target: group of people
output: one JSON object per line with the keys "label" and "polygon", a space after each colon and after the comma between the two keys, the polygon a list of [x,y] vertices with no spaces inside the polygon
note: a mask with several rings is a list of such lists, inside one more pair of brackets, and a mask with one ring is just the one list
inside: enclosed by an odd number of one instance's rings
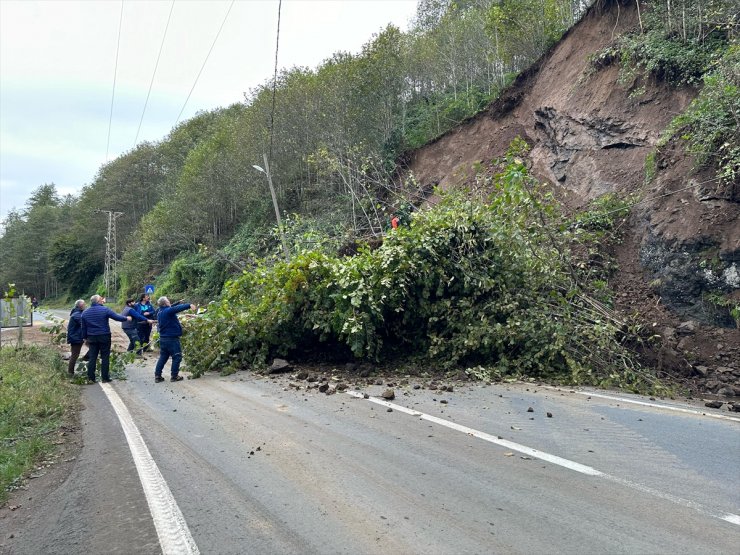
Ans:
{"label": "group of people", "polygon": [[159,298],[155,309],[148,294],[142,294],[137,302],[133,299],[128,299],[121,315],[105,306],[106,298],[99,295],[92,295],[88,309],[84,300],[78,299],[70,314],[67,332],[67,341],[72,348],[68,366],[68,373],[72,376],[83,345],[87,343],[88,351],[83,360],[87,358],[87,375],[88,383],[95,383],[98,355],[101,361],[100,373],[102,382],[110,382],[110,356],[112,340],[109,320],[122,321],[122,329],[129,339],[128,352],[136,349],[138,355],[150,349],[150,340],[153,323],[158,325],[160,354],[155,367],[155,383],[164,381],[162,374],[164,367],[171,357],[172,361],[170,381],[176,382],[183,379],[179,372],[182,356],[180,341],[182,330],[177,314],[186,310],[195,309],[195,305],[188,303],[179,303],[173,306],[168,298],[163,296]]}

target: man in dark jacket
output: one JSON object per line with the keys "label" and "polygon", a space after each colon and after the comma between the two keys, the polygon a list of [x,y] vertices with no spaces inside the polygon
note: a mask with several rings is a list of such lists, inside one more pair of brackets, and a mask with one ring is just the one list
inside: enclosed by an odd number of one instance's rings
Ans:
{"label": "man in dark jacket", "polygon": [[68,364],[68,372],[70,376],[74,375],[75,366],[78,359],[84,342],[82,334],[82,322],[81,317],[85,307],[85,301],[79,298],[70,313],[67,329],[67,343],[70,344],[71,352],[70,358]]}
{"label": "man in dark jacket", "polygon": [[149,295],[145,293],[140,296],[138,303],[135,306],[138,312],[148,320],[144,321],[137,321],[137,330],[140,341],[143,347],[142,351],[148,351],[152,349],[149,347],[152,327],[152,323],[156,317],[155,310],[151,303],[151,300]]}
{"label": "man in dark jacket", "polygon": [[138,326],[142,324],[149,326],[153,322],[141,314],[134,305],[135,300],[132,298],[126,300],[126,305],[121,314],[123,316],[129,316],[132,318],[122,323],[122,329],[129,339],[129,344],[127,348],[128,353],[136,348],[137,341],[140,346],[136,354],[143,354],[143,347],[144,343],[138,331]]}
{"label": "man in dark jacket", "polygon": [[164,381],[162,375],[163,369],[169,358],[172,357],[171,376],[170,381],[175,382],[183,379],[179,374],[179,369],[182,359],[182,351],[180,341],[182,334],[182,328],[177,315],[180,312],[190,309],[196,309],[195,305],[188,303],[181,303],[173,306],[167,297],[159,297],[157,304],[159,308],[157,316],[160,351],[160,355],[155,368],[155,383]]}
{"label": "man in dark jacket", "polygon": [[89,358],[87,368],[87,375],[89,383],[94,383],[98,353],[101,358],[101,382],[110,382],[109,371],[111,344],[111,333],[109,325],[109,319],[123,322],[132,320],[132,316],[121,316],[104,305],[105,299],[99,295],[92,295],[91,300],[91,306],[82,313],[82,336],[88,343],[88,352]]}

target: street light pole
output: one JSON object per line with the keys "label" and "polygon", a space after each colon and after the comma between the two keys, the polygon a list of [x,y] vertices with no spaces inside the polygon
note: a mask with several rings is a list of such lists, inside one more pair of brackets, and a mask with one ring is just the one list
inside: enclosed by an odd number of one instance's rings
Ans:
{"label": "street light pole", "polygon": [[267,155],[263,152],[263,160],[265,165],[264,169],[256,164],[252,167],[261,172],[266,174],[271,195],[281,240],[286,261],[290,261],[290,255],[282,223],[275,190],[273,186]]}

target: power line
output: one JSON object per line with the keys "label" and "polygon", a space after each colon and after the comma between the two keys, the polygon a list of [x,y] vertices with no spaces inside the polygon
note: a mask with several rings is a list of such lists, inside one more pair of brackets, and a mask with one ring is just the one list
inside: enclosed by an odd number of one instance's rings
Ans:
{"label": "power line", "polygon": [[137,130],[136,137],[134,143],[134,147],[136,146],[146,110],[156,73],[167,34],[167,33],[174,7],[175,0],[172,0],[171,6],[158,54],[148,91],[145,103],[140,120]]}
{"label": "power line", "polygon": [[232,0],[222,22],[222,23],[215,37],[207,55],[204,60],[199,72],[181,110],[173,127],[175,127],[180,120],[183,113],[191,95],[196,85],[203,70],[224,26],[235,1],[236,0]]}
{"label": "power line", "polygon": [[120,44],[123,12],[124,6],[123,0],[121,0],[121,7],[119,19],[119,24],[116,55],[115,64],[113,86],[111,103],[109,121],[109,125],[105,159],[107,164],[108,160],[111,131],[116,84],[117,70],[120,48]]}
{"label": "power line", "polygon": [[276,90],[277,82],[278,60],[279,42],[280,32],[281,8],[282,0],[279,0],[277,26],[275,56],[274,70],[271,111],[269,137],[269,144],[268,159],[271,164],[272,159],[273,139],[274,118],[276,102]]}

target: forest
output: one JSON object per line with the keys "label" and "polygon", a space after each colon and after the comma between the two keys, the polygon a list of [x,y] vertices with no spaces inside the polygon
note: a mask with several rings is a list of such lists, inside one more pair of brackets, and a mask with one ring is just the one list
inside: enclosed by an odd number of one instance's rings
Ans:
{"label": "forest", "polygon": [[[358,54],[337,52],[316,68],[288,67],[247,94],[242,103],[205,112],[177,126],[159,142],[143,143],[103,166],[77,196],[59,197],[53,183],[40,184],[23,208],[7,215],[0,240],[0,281],[41,298],[70,299],[97,293],[123,298],[154,282],[159,293],[212,304],[221,339],[197,361],[203,369],[265,363],[269,356],[301,351],[317,341],[356,358],[383,359],[407,352],[448,365],[475,367],[488,363],[535,372],[554,368],[577,374],[591,364],[586,339],[604,347],[603,376],[616,367],[637,372],[626,351],[625,322],[597,316],[610,302],[598,288],[605,276],[578,274],[573,245],[608,243],[609,217],[624,199],[605,199],[587,215],[604,225],[576,238],[565,233],[581,215],[564,214],[531,177],[522,161],[528,146],[514,143],[508,156],[491,163],[497,174],[481,171],[471,184],[482,181],[502,198],[469,193],[444,195],[436,208],[426,212],[435,191],[419,186],[405,168],[407,154],[431,142],[490,105],[513,80],[552,47],[590,9],[603,9],[611,0],[420,0],[414,21],[406,33],[391,25],[372,36]],[[697,100],[670,126],[699,164],[715,168],[720,180],[736,182],[740,168],[740,54],[737,7],[732,0],[640,0],[638,29],[595,57],[593,67],[618,62],[623,73],[642,72],[658,80],[697,91]],[[104,288],[106,210],[125,213],[117,222],[116,279]],[[491,260],[486,244],[512,245],[510,261]],[[282,220],[278,226],[264,170],[266,160]],[[390,263],[413,274],[417,281],[397,284],[398,272],[387,272]],[[205,343],[209,333],[198,322],[190,340]],[[387,241],[393,215],[403,220],[400,232]],[[526,203],[528,211],[519,211],[512,199]],[[496,345],[488,343],[486,331],[498,337]],[[524,289],[543,294],[521,297]]]}

